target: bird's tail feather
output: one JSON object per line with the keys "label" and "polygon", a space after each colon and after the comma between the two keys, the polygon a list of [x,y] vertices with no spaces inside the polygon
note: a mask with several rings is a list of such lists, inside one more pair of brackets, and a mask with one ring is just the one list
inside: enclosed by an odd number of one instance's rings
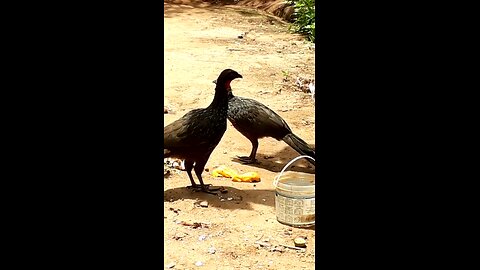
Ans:
{"label": "bird's tail feather", "polygon": [[[283,138],[283,141],[286,143],[302,155],[306,155],[311,157],[315,159],[315,151],[303,140],[299,137],[292,133],[290,133]],[[306,159],[312,164],[315,165],[314,161],[310,159]]]}

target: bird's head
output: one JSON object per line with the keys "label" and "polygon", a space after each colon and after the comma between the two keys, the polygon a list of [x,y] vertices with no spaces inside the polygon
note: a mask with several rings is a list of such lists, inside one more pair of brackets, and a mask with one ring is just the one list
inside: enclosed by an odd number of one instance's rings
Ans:
{"label": "bird's head", "polygon": [[227,90],[231,88],[230,85],[231,81],[237,78],[242,78],[244,77],[237,72],[231,69],[225,69],[225,70],[221,72],[218,78],[213,82],[217,84],[216,88],[222,87]]}

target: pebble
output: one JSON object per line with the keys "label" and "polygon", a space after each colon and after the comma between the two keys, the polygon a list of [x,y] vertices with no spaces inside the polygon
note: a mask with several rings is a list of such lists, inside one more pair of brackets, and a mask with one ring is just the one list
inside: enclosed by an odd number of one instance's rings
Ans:
{"label": "pebble", "polygon": [[200,201],[200,206],[203,207],[208,207],[208,202],[206,201],[202,201],[201,203]]}
{"label": "pebble", "polygon": [[205,235],[200,235],[198,239],[200,240],[198,241],[202,241],[206,239],[208,237]]}
{"label": "pebble", "polygon": [[285,251],[285,247],[281,246],[276,246],[272,248],[271,251],[274,252],[279,251],[277,252],[283,253]]}
{"label": "pebble", "polygon": [[179,233],[176,233],[173,239],[178,240],[180,240],[187,236],[188,235],[182,232],[177,232]]}
{"label": "pebble", "polygon": [[176,265],[175,262],[172,262],[168,264],[164,267],[168,268],[172,268]]}
{"label": "pebble", "polygon": [[306,247],[306,241],[305,239],[301,237],[298,237],[294,239],[294,243],[296,247]]}
{"label": "pebble", "polygon": [[199,261],[195,262],[195,265],[198,266],[202,266],[205,264],[203,262]]}
{"label": "pebble", "polygon": [[210,247],[208,250],[208,253],[213,254],[215,254],[216,250],[214,247]]}

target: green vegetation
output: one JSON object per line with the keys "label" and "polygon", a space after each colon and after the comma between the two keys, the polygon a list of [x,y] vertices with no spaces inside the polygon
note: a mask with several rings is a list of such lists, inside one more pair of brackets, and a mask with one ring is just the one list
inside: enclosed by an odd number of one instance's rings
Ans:
{"label": "green vegetation", "polygon": [[290,30],[293,30],[294,32],[303,34],[311,41],[315,43],[315,0],[287,0],[294,5],[295,10],[293,14],[293,22],[291,26],[290,25]]}

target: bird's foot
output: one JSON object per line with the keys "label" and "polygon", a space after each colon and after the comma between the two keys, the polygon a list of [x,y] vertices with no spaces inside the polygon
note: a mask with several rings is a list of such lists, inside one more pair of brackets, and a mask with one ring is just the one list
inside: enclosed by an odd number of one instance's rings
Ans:
{"label": "bird's foot", "polygon": [[194,184],[194,185],[187,186],[186,188],[189,189],[200,189],[201,187],[201,185]]}
{"label": "bird's foot", "polygon": [[217,195],[218,195],[218,193],[213,191],[219,190],[219,188],[211,189],[212,188],[203,187],[200,191],[210,194]]}
{"label": "bird's foot", "polygon": [[258,163],[257,159],[246,156],[237,156],[238,159],[244,164],[251,164]]}
{"label": "bird's foot", "polygon": [[221,189],[219,188],[210,188],[208,187],[213,185],[211,184],[205,184],[204,186],[194,184],[196,185],[187,186],[188,189],[192,189],[196,192],[199,191],[211,194],[217,195],[217,193],[212,191],[216,191]]}

